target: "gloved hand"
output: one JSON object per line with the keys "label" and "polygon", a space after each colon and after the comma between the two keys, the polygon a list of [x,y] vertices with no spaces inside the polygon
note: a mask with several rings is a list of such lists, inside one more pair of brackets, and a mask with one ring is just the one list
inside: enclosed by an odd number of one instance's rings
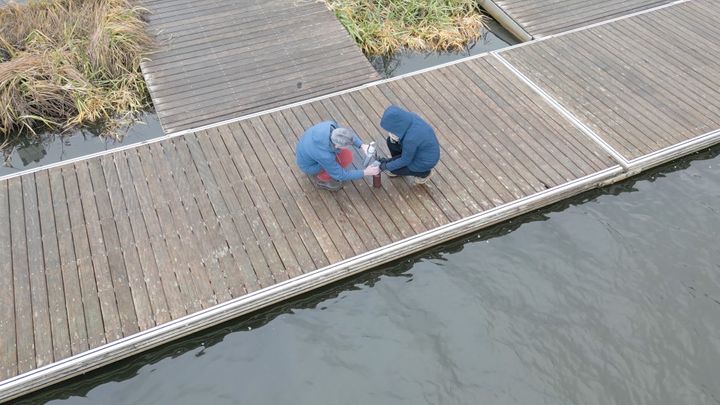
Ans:
{"label": "gloved hand", "polygon": [[381,171],[386,171],[386,164],[391,160],[387,158],[380,158],[376,160],[380,163],[379,167]]}
{"label": "gloved hand", "polygon": [[398,143],[400,140],[398,136],[392,133],[388,132],[388,140],[393,143]]}
{"label": "gloved hand", "polygon": [[369,149],[369,144],[362,144],[361,147],[362,150],[365,155],[367,155],[368,147]]}

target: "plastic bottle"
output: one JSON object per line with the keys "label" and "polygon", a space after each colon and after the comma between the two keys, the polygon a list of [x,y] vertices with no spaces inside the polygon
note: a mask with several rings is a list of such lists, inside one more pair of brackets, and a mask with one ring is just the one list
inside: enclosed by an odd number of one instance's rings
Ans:
{"label": "plastic bottle", "polygon": [[[375,142],[370,142],[368,146],[364,163],[364,167],[375,166],[379,166],[380,164],[376,159],[376,153],[377,151]],[[381,173],[373,176],[373,187],[377,188],[381,188]]]}

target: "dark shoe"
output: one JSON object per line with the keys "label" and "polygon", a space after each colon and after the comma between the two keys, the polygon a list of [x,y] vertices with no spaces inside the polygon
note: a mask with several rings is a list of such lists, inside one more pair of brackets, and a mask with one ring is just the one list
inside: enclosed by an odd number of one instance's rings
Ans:
{"label": "dark shoe", "polygon": [[331,191],[337,191],[343,188],[344,184],[343,182],[332,179],[326,181],[318,179],[317,176],[310,176],[313,183],[317,188],[323,189]]}

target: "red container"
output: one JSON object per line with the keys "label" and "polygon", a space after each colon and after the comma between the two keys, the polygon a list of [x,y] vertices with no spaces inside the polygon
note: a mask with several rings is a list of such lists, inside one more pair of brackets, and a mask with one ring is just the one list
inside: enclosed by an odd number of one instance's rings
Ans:
{"label": "red container", "polygon": [[381,174],[379,174],[373,176],[373,187],[376,188],[380,188],[382,184],[381,183]]}

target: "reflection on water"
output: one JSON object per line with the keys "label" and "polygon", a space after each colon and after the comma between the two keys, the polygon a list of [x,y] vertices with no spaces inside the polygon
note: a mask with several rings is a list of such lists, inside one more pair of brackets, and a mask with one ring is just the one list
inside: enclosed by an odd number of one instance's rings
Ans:
{"label": "reflection on water", "polygon": [[486,24],[487,28],[483,33],[479,39],[460,52],[433,53],[429,54],[418,53],[409,51],[404,52],[388,57],[371,57],[370,61],[376,70],[385,78],[393,77],[471,56],[480,54],[503,48],[520,42],[494,20],[491,20]]}
{"label": "reflection on water", "polygon": [[118,130],[123,140],[117,141],[113,139],[99,136],[100,131],[92,128],[85,128],[63,136],[48,134],[44,134],[41,141],[29,141],[5,151],[0,160],[0,176],[7,175],[95,153],[156,138],[164,135],[156,114],[152,113],[143,113],[133,124],[122,127]]}
{"label": "reflection on water", "polygon": [[597,190],[335,285],[324,290],[122,362],[18,402],[25,404],[278,404],[420,404],[718,404],[720,397],[720,252],[716,245],[720,237],[720,146],[626,181]]}

